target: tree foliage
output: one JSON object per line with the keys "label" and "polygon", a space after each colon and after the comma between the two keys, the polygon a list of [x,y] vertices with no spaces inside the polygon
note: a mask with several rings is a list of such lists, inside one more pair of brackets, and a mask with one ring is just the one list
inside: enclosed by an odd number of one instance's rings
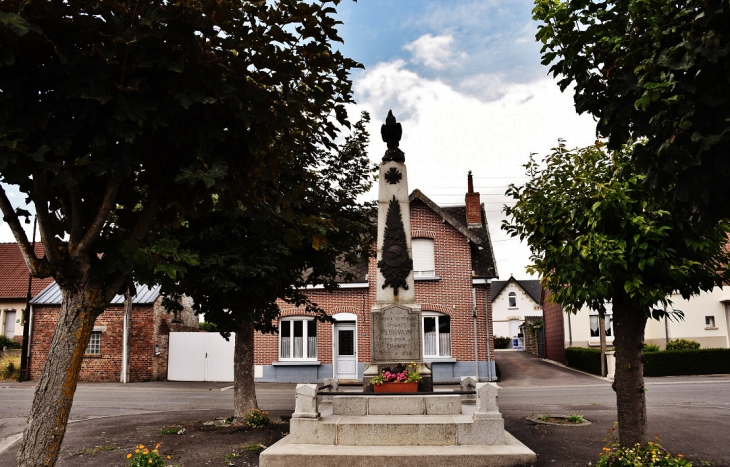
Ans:
{"label": "tree foliage", "polygon": [[728,282],[730,275],[727,266],[730,256],[725,247],[730,226],[726,221],[711,226],[688,223],[681,212],[671,210],[671,202],[653,192],[644,182],[645,176],[630,173],[631,155],[636,147],[630,146],[608,153],[602,143],[597,142],[595,146],[569,151],[562,144],[540,165],[532,158],[526,166],[530,180],[522,187],[511,186],[506,193],[518,201],[504,210],[511,219],[503,223],[502,229],[528,243],[532,262],[527,271],[540,275],[543,286],[551,291],[553,300],[570,312],[576,312],[584,306],[597,310],[602,317],[609,301],[613,311],[617,365],[614,386],[616,390],[620,441],[625,446],[645,442],[647,426],[643,373],[643,336],[647,319],[665,317],[672,305],[668,296],[677,291],[685,298]]}
{"label": "tree foliage", "polygon": [[730,217],[730,195],[724,187],[730,174],[730,4],[723,0],[616,0],[604,1],[582,0],[535,0],[534,19],[542,21],[536,37],[542,42],[542,61],[558,79],[562,90],[575,84],[574,99],[578,113],[588,112],[598,119],[597,133],[608,138],[608,148],[617,150],[630,140],[646,139],[646,144],[635,147],[634,162],[639,170],[647,174],[647,183],[662,190],[670,189],[673,200],[694,221],[706,221],[711,225],[719,218]]}
{"label": "tree foliage", "polygon": [[685,298],[721,285],[730,275],[726,269],[730,256],[723,248],[730,230],[730,223],[721,222],[711,229],[688,225],[681,214],[673,212],[665,198],[655,196],[643,183],[645,176],[626,172],[634,145],[608,154],[601,142],[593,146],[577,150],[566,150],[562,143],[546,160],[544,168],[532,158],[526,166],[530,179],[523,187],[511,186],[506,193],[518,202],[504,211],[513,219],[502,224],[504,229],[528,243],[533,264],[528,267],[528,272],[541,275],[543,285],[553,293],[556,301],[575,311],[584,306],[604,312],[606,302],[624,293],[637,308],[643,309],[655,319],[664,316],[664,305],[671,305],[668,296],[675,291]]}
{"label": "tree foliage", "polygon": [[[164,289],[171,294],[186,294],[194,298],[194,310],[205,315],[206,321],[215,323],[220,331],[233,332],[240,321],[252,322],[258,331],[275,332],[275,320],[279,315],[278,298],[326,318],[324,311],[308,299],[303,289],[309,285],[323,285],[331,289],[336,287],[336,280],[348,278],[348,273],[338,266],[366,261],[372,247],[375,231],[373,203],[360,204],[356,199],[372,188],[374,169],[366,153],[369,138],[365,128],[370,116],[363,112],[362,119],[355,124],[352,132],[337,150],[319,152],[317,158],[298,163],[282,175],[276,187],[271,186],[272,193],[286,201],[279,204],[280,211],[273,213],[267,204],[245,207],[227,204],[220,198],[209,214],[196,219],[169,234],[171,239],[200,258],[198,264],[186,267],[186,272],[175,278],[160,276]],[[172,296],[167,305],[174,307],[179,303]]]}
{"label": "tree foliage", "polygon": [[0,3],[0,182],[17,185],[35,207],[46,256],[36,257],[19,222],[30,213],[21,206],[14,206],[0,186],[0,208],[19,244],[33,276],[54,278],[64,294],[60,317],[18,457],[20,465],[53,465],[62,440],[83,357],[95,320],[112,297],[132,280],[153,281],[152,269],[174,276],[197,259],[174,240],[149,243],[148,230],[172,229],[214,208],[214,200],[223,198],[242,207],[264,206],[271,213],[287,212],[290,200],[278,196],[274,190],[298,164],[315,162],[323,149],[333,150],[340,127],[348,124],[344,104],[351,101],[350,72],[359,65],[331,47],[339,39],[334,12],[339,0],[306,1],[186,0],[182,1],[56,0],[37,2],[10,0]]}

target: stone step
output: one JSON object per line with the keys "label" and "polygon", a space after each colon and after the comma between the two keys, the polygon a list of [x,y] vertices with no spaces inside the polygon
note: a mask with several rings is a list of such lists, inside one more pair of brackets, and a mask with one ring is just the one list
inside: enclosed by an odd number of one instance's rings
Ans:
{"label": "stone step", "polygon": [[421,395],[405,396],[333,396],[333,414],[351,416],[380,415],[453,415],[462,414],[461,396],[444,394],[436,396],[425,396]]}
{"label": "stone step", "polygon": [[503,420],[500,415],[494,418],[474,420],[471,415],[373,415],[359,416],[327,415],[317,419],[292,419],[290,429],[294,443],[353,446],[442,446],[480,444],[489,445],[503,443],[502,435],[504,428]]}
{"label": "stone step", "polygon": [[376,465],[407,467],[423,467],[451,465],[462,467],[474,467],[488,465],[494,467],[514,467],[536,465],[536,454],[508,433],[503,432],[504,443],[499,445],[422,446],[415,448],[408,446],[378,445],[374,446],[317,445],[307,444],[293,444],[291,436],[287,436],[261,453],[259,460],[259,467],[288,467],[292,466],[303,467],[369,467]]}

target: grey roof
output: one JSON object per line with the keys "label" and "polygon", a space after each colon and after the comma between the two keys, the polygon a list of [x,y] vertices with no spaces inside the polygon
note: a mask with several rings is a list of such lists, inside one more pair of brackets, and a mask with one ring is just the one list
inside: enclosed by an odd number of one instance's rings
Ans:
{"label": "grey roof", "polygon": [[[36,305],[61,305],[62,295],[60,289],[55,281],[48,285],[45,289],[32,299],[30,303]],[[145,285],[136,284],[136,293],[132,300],[133,304],[151,304],[155,302],[160,295],[160,290],[161,286],[157,285],[151,288]],[[124,295],[116,295],[109,304],[112,305],[120,305],[124,303]]]}
{"label": "grey roof", "polygon": [[518,280],[511,276],[510,279],[506,281],[492,281],[491,285],[492,291],[492,302],[498,296],[508,283],[512,282],[516,284],[521,288],[538,304],[540,304],[541,292],[542,288],[539,280]]}
{"label": "grey roof", "polygon": [[443,208],[437,205],[418,189],[410,194],[410,202],[417,200],[422,202],[440,216],[446,222],[463,234],[469,241],[471,251],[472,269],[476,278],[493,278],[498,277],[497,266],[494,257],[493,249],[487,222],[486,214],[482,204],[482,227],[469,227],[467,223],[465,206],[447,207]]}

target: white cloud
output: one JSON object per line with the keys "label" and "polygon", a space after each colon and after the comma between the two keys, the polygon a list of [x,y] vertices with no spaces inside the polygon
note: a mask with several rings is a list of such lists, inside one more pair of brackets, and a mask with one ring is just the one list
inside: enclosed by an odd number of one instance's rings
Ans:
{"label": "white cloud", "polygon": [[463,52],[458,52],[454,50],[454,39],[451,34],[435,36],[431,34],[426,34],[413,41],[402,48],[411,52],[413,56],[413,62],[437,70],[443,70],[450,67],[455,66],[461,61],[467,58],[467,54]]}
{"label": "white cloud", "polygon": [[[529,263],[529,251],[518,241],[508,237],[499,229],[504,216],[500,211],[503,205],[511,201],[503,196],[508,183],[521,184],[525,182],[523,165],[527,162],[530,153],[548,154],[559,137],[565,138],[570,146],[585,146],[595,141],[595,124],[590,117],[575,115],[570,89],[563,94],[552,79],[544,78],[525,84],[510,83],[493,76],[485,91],[472,90],[468,93],[438,81],[424,78],[407,69],[403,60],[379,64],[356,77],[354,87],[358,107],[370,111],[372,117],[370,154],[373,161],[379,161],[386,148],[380,137],[380,126],[390,108],[403,127],[403,138],[399,147],[405,152],[410,190],[418,188],[440,205],[463,204],[468,170],[472,170],[475,178],[475,189],[480,192],[487,211],[494,248],[501,277],[506,279],[512,272],[518,279],[527,277],[524,267]],[[492,93],[498,97],[489,101],[479,93]]]}

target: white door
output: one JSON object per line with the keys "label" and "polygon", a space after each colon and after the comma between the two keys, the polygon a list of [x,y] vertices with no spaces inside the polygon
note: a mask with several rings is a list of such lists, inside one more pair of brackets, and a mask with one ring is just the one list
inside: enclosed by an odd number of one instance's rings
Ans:
{"label": "white door", "polygon": [[219,333],[175,332],[170,332],[169,337],[168,374],[167,378],[171,381],[207,381],[230,382],[234,381],[234,358],[235,336],[233,332],[227,342]]}
{"label": "white door", "polygon": [[206,346],[206,354],[205,381],[228,382],[234,381],[234,363],[235,333],[231,333],[228,342],[218,333],[204,333],[207,339]]}
{"label": "white door", "polygon": [[10,339],[13,339],[15,335],[15,329],[16,311],[6,311],[5,320],[5,336]]}
{"label": "white door", "polygon": [[356,325],[353,323],[337,323],[334,325],[335,363],[335,378],[342,380],[357,380],[357,346]]}

